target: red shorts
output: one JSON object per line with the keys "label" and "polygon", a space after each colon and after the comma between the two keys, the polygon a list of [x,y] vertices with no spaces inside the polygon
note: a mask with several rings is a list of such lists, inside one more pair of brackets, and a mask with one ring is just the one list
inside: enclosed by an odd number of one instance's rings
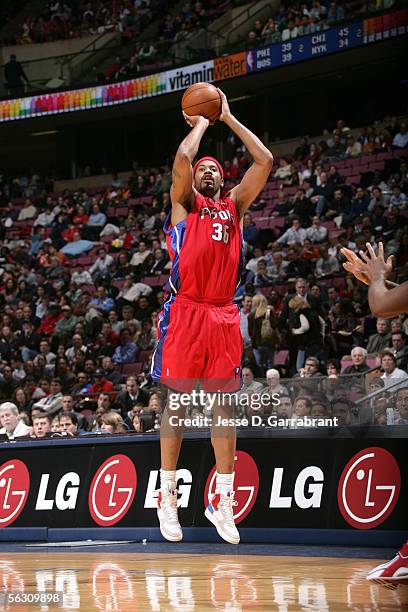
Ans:
{"label": "red shorts", "polygon": [[181,296],[169,296],[159,317],[159,341],[153,357],[151,373],[154,380],[160,381],[170,388],[181,391],[190,391],[199,383],[206,391],[237,391],[241,386],[241,373],[242,339],[237,305],[229,304],[220,306],[192,301]]}

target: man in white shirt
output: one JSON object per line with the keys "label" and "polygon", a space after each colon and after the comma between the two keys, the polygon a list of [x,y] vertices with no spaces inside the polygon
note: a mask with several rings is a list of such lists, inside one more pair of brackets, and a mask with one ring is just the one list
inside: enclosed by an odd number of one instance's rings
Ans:
{"label": "man in white shirt", "polygon": [[322,226],[320,219],[316,214],[312,219],[312,225],[306,229],[306,237],[314,243],[319,243],[325,241],[327,238],[328,231],[326,227]]}
{"label": "man in white shirt", "polygon": [[[408,374],[403,370],[397,367],[396,359],[390,350],[386,350],[382,352],[381,362],[381,366],[385,373],[381,377],[384,381],[384,383],[386,388],[393,385],[392,391],[394,392],[398,389],[408,387]],[[400,385],[394,385],[398,380],[402,381]]]}
{"label": "man in white shirt", "polygon": [[286,244],[295,242],[302,245],[306,237],[306,231],[303,227],[302,229],[300,221],[298,218],[294,218],[292,222],[292,226],[276,241],[280,244]]}
{"label": "man in white shirt", "polygon": [[147,246],[145,241],[140,241],[138,246],[138,250],[134,253],[130,262],[130,265],[135,267],[140,265],[144,262],[146,258],[151,252],[147,247]]}
{"label": "man in white shirt", "polygon": [[30,435],[32,429],[21,420],[17,406],[10,402],[5,402],[0,405],[0,434],[6,434],[10,440],[22,436]]}
{"label": "man in white shirt", "polygon": [[104,248],[100,248],[98,252],[98,257],[93,264],[89,270],[90,274],[94,277],[106,274],[114,261],[113,257],[107,253]]}
{"label": "man in white shirt", "polygon": [[89,271],[83,269],[82,266],[77,266],[76,270],[75,270],[71,276],[71,281],[75,283],[77,285],[87,284],[91,285],[93,284],[93,280],[91,275]]}

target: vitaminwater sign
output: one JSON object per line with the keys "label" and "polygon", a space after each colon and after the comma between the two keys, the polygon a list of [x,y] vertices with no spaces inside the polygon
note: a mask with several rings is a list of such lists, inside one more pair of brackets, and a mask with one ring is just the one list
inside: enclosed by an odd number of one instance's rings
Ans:
{"label": "vitaminwater sign", "polygon": [[0,101],[0,122],[106,107],[182,90],[197,82],[211,82],[234,78],[259,71],[272,69],[277,67],[345,51],[349,49],[404,35],[408,32],[408,8],[377,17],[360,20],[280,43],[273,44],[262,48],[249,50],[200,63],[113,84],[8,100]]}

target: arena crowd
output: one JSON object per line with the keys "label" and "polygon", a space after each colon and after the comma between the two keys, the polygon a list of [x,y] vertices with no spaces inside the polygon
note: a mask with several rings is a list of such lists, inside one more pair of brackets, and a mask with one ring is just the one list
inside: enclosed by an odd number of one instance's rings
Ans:
{"label": "arena crowd", "polygon": [[[404,315],[390,321],[373,317],[368,309],[366,288],[343,270],[340,248],[365,249],[365,243],[385,242],[386,255],[394,255],[396,283],[408,279],[408,210],[407,124],[405,120],[390,116],[357,132],[338,120],[334,130],[326,130],[315,143],[303,137],[291,154],[277,161],[267,185],[244,219],[245,267],[234,300],[240,308],[244,348],[242,393],[280,394],[281,402],[254,409],[250,406],[240,410],[249,417],[255,411],[261,416],[336,416],[340,425],[366,424],[391,425],[408,423],[408,317]],[[133,431],[141,433],[158,430],[166,395],[149,378],[151,355],[157,343],[156,322],[165,298],[170,265],[162,224],[170,208],[170,167],[140,168],[136,163],[127,181],[113,173],[109,186],[55,193],[52,181],[37,174],[0,178],[0,388],[2,433],[8,436],[83,435]],[[250,163],[246,150],[230,137],[230,158],[224,161],[226,190],[238,181]]]}

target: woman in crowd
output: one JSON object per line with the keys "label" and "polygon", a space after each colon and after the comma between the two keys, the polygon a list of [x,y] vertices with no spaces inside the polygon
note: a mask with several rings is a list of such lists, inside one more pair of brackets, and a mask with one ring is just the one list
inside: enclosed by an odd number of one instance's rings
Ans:
{"label": "woman in crowd", "polygon": [[261,294],[257,294],[253,297],[251,313],[248,316],[248,331],[251,338],[253,350],[256,362],[258,366],[264,369],[268,369],[273,367],[274,354],[279,338],[278,326],[273,307],[269,306],[266,297]]}

